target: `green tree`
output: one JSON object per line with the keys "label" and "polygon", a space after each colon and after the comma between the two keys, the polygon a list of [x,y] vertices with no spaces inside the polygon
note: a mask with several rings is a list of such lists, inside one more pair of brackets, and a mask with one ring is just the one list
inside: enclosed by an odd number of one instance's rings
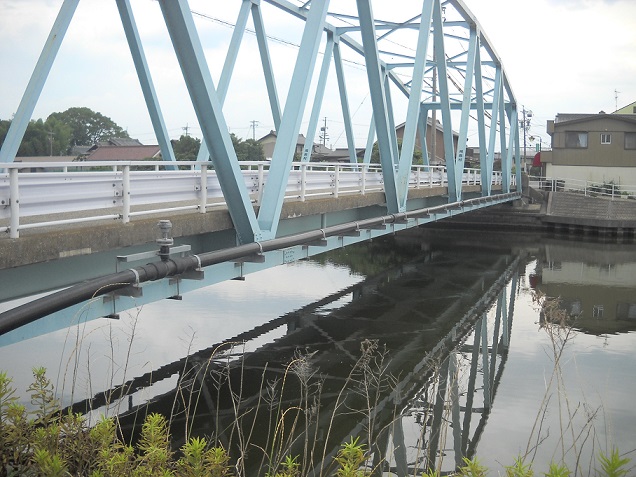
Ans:
{"label": "green tree", "polygon": [[[70,127],[54,118],[50,118],[45,121],[41,119],[33,120],[29,122],[17,153],[17,157],[32,156],[53,156],[66,155],[70,148],[70,143],[71,131]],[[5,139],[11,124],[10,120],[0,120],[0,145],[2,145]]]}
{"label": "green tree", "polygon": [[125,131],[111,119],[86,107],[72,107],[63,112],[56,112],[51,114],[47,120],[54,118],[69,126],[72,132],[70,145],[89,146],[112,137],[129,137],[128,133]]}
{"label": "green tree", "polygon": [[201,140],[188,135],[181,135],[179,139],[171,141],[176,160],[185,161],[195,161],[197,158],[199,149],[201,144]]}
{"label": "green tree", "polygon": [[253,139],[241,140],[243,139],[237,137],[234,133],[231,133],[231,137],[234,148],[239,161],[263,161],[265,158],[262,146],[259,142]]}

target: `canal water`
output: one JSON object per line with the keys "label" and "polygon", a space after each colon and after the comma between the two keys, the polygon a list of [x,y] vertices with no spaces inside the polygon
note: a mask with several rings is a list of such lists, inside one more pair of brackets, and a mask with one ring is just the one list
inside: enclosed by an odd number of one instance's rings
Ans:
{"label": "canal water", "polygon": [[633,405],[636,389],[636,245],[584,241],[543,236],[432,230],[424,228],[338,250],[317,257],[246,276],[246,281],[230,281],[187,294],[181,301],[167,300],[122,314],[118,320],[106,319],[75,323],[67,329],[0,346],[0,369],[9,372],[26,406],[32,367],[45,366],[63,404],[93,420],[100,414],[118,415],[127,435],[135,436],[140,415],[156,411],[171,416],[171,432],[177,448],[189,436],[207,436],[228,447],[233,456],[243,455],[242,467],[247,475],[263,474],[286,455],[298,455],[308,471],[315,469],[333,470],[333,461],[341,443],[357,437],[370,453],[366,465],[378,475],[419,475],[429,467],[450,473],[464,456],[476,457],[497,476],[520,455],[539,472],[547,471],[550,462],[564,462],[579,475],[594,475],[598,454],[616,448],[625,456],[636,460],[636,413]]}

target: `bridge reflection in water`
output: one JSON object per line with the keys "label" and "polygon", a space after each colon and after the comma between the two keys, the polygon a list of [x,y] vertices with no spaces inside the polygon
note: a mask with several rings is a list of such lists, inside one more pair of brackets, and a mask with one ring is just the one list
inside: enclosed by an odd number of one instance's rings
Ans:
{"label": "bridge reflection in water", "polygon": [[[136,435],[144,414],[157,411],[171,416],[171,430],[176,448],[184,443],[186,436],[212,436],[229,449],[232,456],[247,455],[244,464],[248,475],[265,474],[268,464],[287,455],[297,455],[316,471],[329,468],[342,442],[358,436],[371,452],[367,464],[377,475],[388,471],[407,476],[434,467],[450,473],[463,456],[473,456],[489,413],[507,357],[518,277],[526,261],[519,255],[471,252],[420,252],[414,259],[233,338],[197,352],[72,406],[75,412],[111,412],[129,407],[118,414],[125,433]],[[137,402],[142,391],[154,383],[177,378],[174,388],[143,403]],[[258,338],[279,327],[286,327],[286,334],[249,352],[242,351]]]}

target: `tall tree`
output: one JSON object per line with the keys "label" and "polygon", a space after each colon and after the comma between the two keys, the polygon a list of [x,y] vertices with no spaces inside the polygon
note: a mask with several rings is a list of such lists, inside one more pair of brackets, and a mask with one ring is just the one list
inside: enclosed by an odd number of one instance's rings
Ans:
{"label": "tall tree", "polygon": [[265,158],[262,146],[258,141],[251,139],[243,140],[239,138],[233,133],[231,133],[232,142],[239,161],[263,161]]}
{"label": "tall tree", "polygon": [[[71,128],[58,120],[49,118],[45,123],[42,119],[34,120],[29,122],[17,153],[17,157],[32,156],[53,156],[66,155],[70,147]],[[10,120],[2,120],[0,123],[0,145],[2,145],[11,124]]]}
{"label": "tall tree", "polygon": [[171,141],[176,160],[187,161],[196,161],[201,143],[201,140],[188,135],[181,135],[179,140],[173,140]]}
{"label": "tall tree", "polygon": [[89,146],[113,137],[129,137],[128,133],[124,130],[111,119],[86,107],[72,107],[63,112],[56,112],[51,114],[48,119],[54,118],[70,126],[72,131],[71,140],[71,146],[76,145]]}

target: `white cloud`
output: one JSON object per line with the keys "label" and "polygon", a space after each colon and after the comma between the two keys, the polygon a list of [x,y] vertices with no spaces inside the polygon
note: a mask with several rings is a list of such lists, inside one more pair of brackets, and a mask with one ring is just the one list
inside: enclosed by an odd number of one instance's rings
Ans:
{"label": "white cloud", "polygon": [[[636,2],[624,0],[539,0],[532,2],[517,0],[464,0],[467,7],[475,14],[502,60],[519,103],[534,111],[533,132],[542,134],[546,141],[545,122],[560,112],[587,112],[610,111],[636,100],[635,63],[629,60],[636,49],[636,34],[631,23],[636,16]],[[98,0],[83,0],[79,6],[34,114],[38,118],[74,106],[88,106],[110,117],[144,142],[154,140],[151,125],[136,77],[115,4]],[[0,119],[9,118],[16,110],[35,63],[61,4],[61,0],[0,0],[0,70],[11,73],[0,76]],[[157,2],[141,0],[131,2],[168,129],[172,137],[178,137],[186,124],[197,134],[197,121]],[[250,121],[259,120],[258,136],[263,135],[273,128],[255,37],[247,32],[238,60],[224,111],[229,128],[241,136],[247,136]],[[232,33],[227,24],[236,22],[240,2],[209,2],[192,0],[191,9],[206,16],[195,16],[214,81],[218,80]],[[300,43],[302,24],[263,2],[266,33],[289,43],[269,42],[281,108],[285,101],[298,50],[292,45]],[[349,99],[358,145],[363,145],[369,118],[370,104],[364,71],[352,64],[346,64]],[[338,98],[333,95],[324,103],[321,117],[330,117],[330,140],[345,142]],[[417,13],[417,2],[411,4],[413,12],[396,11],[392,2],[379,0],[373,3],[376,16],[387,20],[403,19],[407,13]],[[332,3],[332,10],[355,14],[355,3],[351,0]],[[334,91],[335,74],[331,68],[329,90]],[[304,115],[303,130],[309,118]],[[402,100],[394,95],[395,103]]]}

